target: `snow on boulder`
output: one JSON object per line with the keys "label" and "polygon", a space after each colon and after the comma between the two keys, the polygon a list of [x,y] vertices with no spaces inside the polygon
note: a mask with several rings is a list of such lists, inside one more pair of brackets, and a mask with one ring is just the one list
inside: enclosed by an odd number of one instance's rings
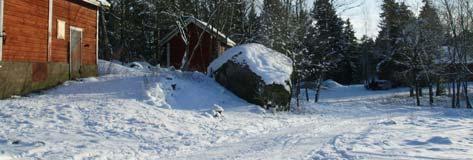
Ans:
{"label": "snow on boulder", "polygon": [[265,108],[274,107],[278,110],[289,110],[290,94],[290,79],[293,71],[291,59],[284,55],[260,44],[253,44],[255,43],[237,46],[226,51],[218,58],[211,63],[208,68],[208,74],[223,86],[234,93],[241,98],[249,102],[265,107]]}

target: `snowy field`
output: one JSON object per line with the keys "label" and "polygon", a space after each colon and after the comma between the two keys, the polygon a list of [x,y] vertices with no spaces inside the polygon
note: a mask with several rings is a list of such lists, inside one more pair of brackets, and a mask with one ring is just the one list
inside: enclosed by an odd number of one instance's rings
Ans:
{"label": "snowy field", "polygon": [[[331,88],[322,92],[322,102],[317,104],[307,102],[303,104],[303,110],[286,113],[275,113],[267,112],[236,97],[203,74],[162,71],[155,75],[149,73],[115,65],[111,71],[107,69],[102,61],[101,72],[109,72],[114,74],[65,83],[57,88],[23,97],[17,97],[0,101],[0,159],[139,159],[319,159],[473,159],[473,111],[464,109],[449,109],[442,106],[444,100],[439,98],[440,105],[419,107],[413,106],[413,100],[408,98],[406,89],[399,89],[387,91],[367,91],[361,86],[351,86]],[[216,105],[224,107],[224,117],[213,118],[211,110]]]}

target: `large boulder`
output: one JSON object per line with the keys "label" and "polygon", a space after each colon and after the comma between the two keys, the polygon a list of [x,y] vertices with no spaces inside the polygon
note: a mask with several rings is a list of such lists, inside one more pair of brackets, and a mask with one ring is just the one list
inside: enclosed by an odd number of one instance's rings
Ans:
{"label": "large boulder", "polygon": [[260,44],[245,44],[229,49],[218,58],[211,63],[208,69],[208,74],[216,80],[216,81],[239,97],[249,102],[267,108],[275,108],[279,111],[286,111],[290,109],[291,91],[290,78],[293,71],[291,59],[284,55]]}

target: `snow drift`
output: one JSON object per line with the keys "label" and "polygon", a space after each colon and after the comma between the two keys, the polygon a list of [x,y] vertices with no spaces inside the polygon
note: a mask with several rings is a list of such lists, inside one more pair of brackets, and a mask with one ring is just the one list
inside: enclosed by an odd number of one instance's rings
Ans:
{"label": "snow drift", "polygon": [[345,86],[331,79],[327,79],[329,80],[324,81],[322,84],[323,87],[329,89],[336,88],[345,87]]}
{"label": "snow drift", "polygon": [[137,75],[142,74],[144,73],[140,70],[133,68],[126,67],[116,63],[103,60],[99,60],[98,63],[98,69],[99,75],[105,75],[109,74],[118,75]]}

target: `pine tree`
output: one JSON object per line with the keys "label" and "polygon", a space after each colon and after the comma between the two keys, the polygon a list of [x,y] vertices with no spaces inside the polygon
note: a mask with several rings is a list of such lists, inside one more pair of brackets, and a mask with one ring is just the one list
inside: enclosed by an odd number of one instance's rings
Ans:
{"label": "pine tree", "polygon": [[263,7],[259,18],[259,22],[256,41],[257,42],[280,52],[285,52],[285,47],[287,40],[286,28],[284,28],[287,23],[287,19],[289,15],[283,4],[280,0],[263,0]]}
{"label": "pine tree", "polygon": [[234,0],[234,2],[232,2],[232,8],[228,8],[233,11],[232,12],[231,21],[229,22],[231,26],[229,32],[227,33],[231,33],[231,37],[235,42],[240,43],[246,38],[245,34],[248,27],[248,22],[247,11],[248,13],[247,5],[247,1],[245,0]]}
{"label": "pine tree", "polygon": [[245,38],[244,44],[245,43],[251,43],[256,42],[256,38],[259,23],[258,22],[258,16],[256,12],[256,1],[254,0],[252,0],[251,3],[248,15],[248,25],[246,29]]}
{"label": "pine tree", "polygon": [[393,0],[384,0],[382,7],[382,11],[381,16],[382,20],[380,24],[381,31],[380,31],[377,39],[376,40],[376,48],[377,52],[381,58],[381,62],[378,64],[377,69],[379,73],[379,78],[384,79],[391,80],[397,82],[401,82],[400,76],[396,75],[397,72],[401,72],[404,68],[395,63],[395,61],[403,61],[402,52],[403,54],[403,45],[400,40],[403,36],[403,32],[407,24],[411,22],[413,18],[413,14],[405,3],[398,3]]}
{"label": "pine tree", "polygon": [[361,54],[360,58],[361,68],[361,72],[362,80],[364,80],[364,84],[367,85],[376,75],[376,67],[378,60],[374,52],[375,50],[375,43],[373,39],[365,35],[361,38],[360,43],[359,50]]}
{"label": "pine tree", "polygon": [[[432,106],[433,102],[433,86],[435,82],[440,83],[441,79],[439,73],[444,68],[435,63],[435,59],[437,59],[444,56],[441,46],[443,45],[444,40],[444,36],[443,29],[441,24],[440,19],[436,10],[431,4],[430,0],[423,0],[424,4],[421,11],[419,15],[420,26],[419,47],[421,47],[422,57],[422,69],[424,74],[424,78],[427,82],[429,89],[429,101]],[[441,94],[441,91],[436,92]],[[436,88],[439,90],[440,87]]]}
{"label": "pine tree", "polygon": [[307,46],[307,51],[306,55],[311,61],[307,66],[312,74],[311,78],[317,82],[317,93],[315,99],[317,103],[319,96],[320,86],[324,78],[326,73],[335,68],[337,64],[342,56],[342,48],[343,44],[341,40],[342,38],[343,26],[342,20],[338,17],[334,8],[330,0],[316,0],[314,3],[314,7],[311,13],[311,17],[313,22],[309,24],[308,34],[305,41],[305,46]]}
{"label": "pine tree", "polygon": [[350,78],[350,79],[345,82],[347,83],[356,83],[361,82],[361,76],[360,78],[361,73],[360,66],[360,53],[359,51],[357,39],[354,32],[353,27],[350,21],[350,19],[347,19],[346,22],[343,32],[344,49],[343,52],[344,56],[344,60],[348,62],[347,64],[348,64],[346,71],[350,76],[346,76]]}

